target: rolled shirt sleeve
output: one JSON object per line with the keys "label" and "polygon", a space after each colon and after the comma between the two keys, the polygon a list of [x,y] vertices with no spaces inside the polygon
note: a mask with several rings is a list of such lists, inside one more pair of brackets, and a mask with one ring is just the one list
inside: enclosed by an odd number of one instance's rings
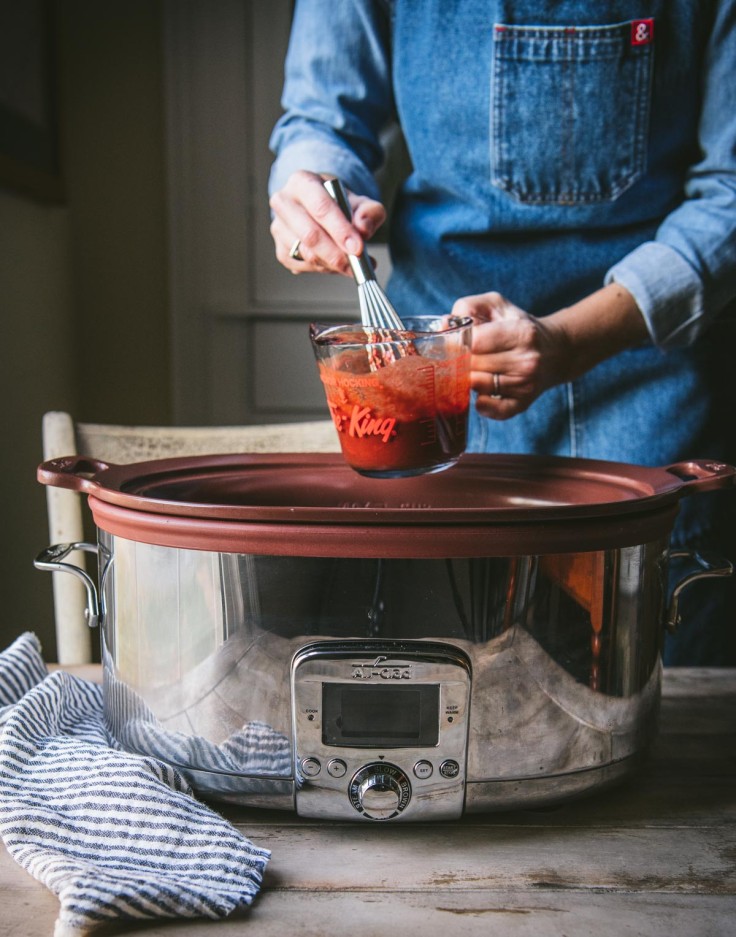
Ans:
{"label": "rolled shirt sleeve", "polygon": [[[269,180],[269,193],[275,192],[284,186],[290,175],[299,170],[305,170],[317,173],[331,173],[340,178],[353,192],[378,199],[379,192],[373,175],[351,150],[332,140],[326,135],[316,133],[308,138],[298,138],[284,147],[271,169]],[[289,133],[285,132],[283,136],[284,141],[288,139]]]}
{"label": "rolled shirt sleeve", "polygon": [[394,107],[390,71],[389,36],[389,13],[385,3],[362,0],[311,0],[297,3],[286,61],[284,90],[282,98],[283,115],[273,130],[269,146],[276,156],[269,179],[269,192],[282,188],[290,175],[297,170],[335,173],[355,192],[378,199],[378,189],[374,176],[383,159],[381,132],[393,117]]}
{"label": "rolled shirt sleeve", "polygon": [[605,283],[618,282],[632,293],[645,319],[653,342],[664,350],[690,345],[702,334],[714,317],[736,298],[736,81],[733,74],[736,57],[736,0],[722,0],[717,5],[714,24],[703,65],[703,93],[699,137],[702,158],[690,168],[685,185],[685,199],[661,224],[653,241],[641,245],[608,270]]}

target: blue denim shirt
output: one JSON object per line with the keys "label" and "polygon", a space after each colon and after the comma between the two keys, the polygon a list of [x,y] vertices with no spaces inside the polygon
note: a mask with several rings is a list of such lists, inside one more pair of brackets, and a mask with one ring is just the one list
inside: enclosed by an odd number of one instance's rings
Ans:
{"label": "blue denim shirt", "polygon": [[[393,207],[390,236],[393,272],[388,291],[399,312],[446,312],[457,297],[495,289],[532,314],[544,316],[614,280],[632,292],[647,323],[652,341],[603,362],[576,381],[547,390],[525,413],[503,423],[472,413],[468,448],[475,451],[542,452],[660,465],[698,456],[736,462],[733,404],[736,398],[736,105],[736,0],[319,0],[298,0],[286,68],[284,114],[273,131],[271,190],[279,189],[296,168],[336,173],[356,192],[378,196],[374,174],[383,160],[381,131],[398,117],[413,165]],[[674,540],[711,545],[734,556],[734,497],[729,493],[684,500]],[[682,637],[683,662],[736,663],[732,623],[722,616],[709,650],[696,649],[702,638]]]}
{"label": "blue denim shirt", "polygon": [[656,344],[665,349],[689,345],[736,294],[736,4],[731,0],[614,0],[604,3],[581,0],[345,0],[302,0],[297,4],[283,100],[285,111],[271,138],[276,158],[270,187],[279,188],[295,168],[336,172],[356,191],[376,195],[373,173],[382,162],[381,130],[396,112],[406,138],[414,169],[393,212],[392,249],[396,273],[391,289],[399,306],[446,308],[456,297],[495,288],[535,315],[552,311],[615,279],[634,294]]}

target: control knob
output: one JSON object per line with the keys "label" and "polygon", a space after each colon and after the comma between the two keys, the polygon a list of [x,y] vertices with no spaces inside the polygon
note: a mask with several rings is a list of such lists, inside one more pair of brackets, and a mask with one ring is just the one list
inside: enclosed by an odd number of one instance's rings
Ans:
{"label": "control knob", "polygon": [[398,767],[389,763],[378,762],[365,765],[352,778],[348,791],[350,800],[354,808],[368,819],[385,820],[395,817],[405,809],[411,797],[411,785],[405,773]]}

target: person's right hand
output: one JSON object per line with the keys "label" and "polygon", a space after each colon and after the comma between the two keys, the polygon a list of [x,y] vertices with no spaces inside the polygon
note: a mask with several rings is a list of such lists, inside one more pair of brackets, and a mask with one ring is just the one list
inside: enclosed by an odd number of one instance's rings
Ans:
{"label": "person's right hand", "polygon": [[347,220],[339,207],[323,186],[323,179],[329,177],[306,171],[297,171],[289,177],[284,187],[272,195],[270,202],[273,218],[270,230],[275,244],[276,257],[282,265],[295,274],[306,272],[327,272],[351,275],[346,253],[358,255],[362,252],[365,240],[370,239],[386,218],[385,208],[379,201],[347,192],[353,215],[352,224]]}

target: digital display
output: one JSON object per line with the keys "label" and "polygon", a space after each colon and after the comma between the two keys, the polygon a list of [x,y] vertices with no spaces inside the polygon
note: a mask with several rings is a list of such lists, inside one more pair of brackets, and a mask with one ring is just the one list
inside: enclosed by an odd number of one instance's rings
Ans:
{"label": "digital display", "polygon": [[351,747],[420,747],[437,745],[439,740],[439,684],[427,684],[409,687],[357,686],[345,684],[325,683],[323,687],[323,719],[322,740],[324,744]]}

